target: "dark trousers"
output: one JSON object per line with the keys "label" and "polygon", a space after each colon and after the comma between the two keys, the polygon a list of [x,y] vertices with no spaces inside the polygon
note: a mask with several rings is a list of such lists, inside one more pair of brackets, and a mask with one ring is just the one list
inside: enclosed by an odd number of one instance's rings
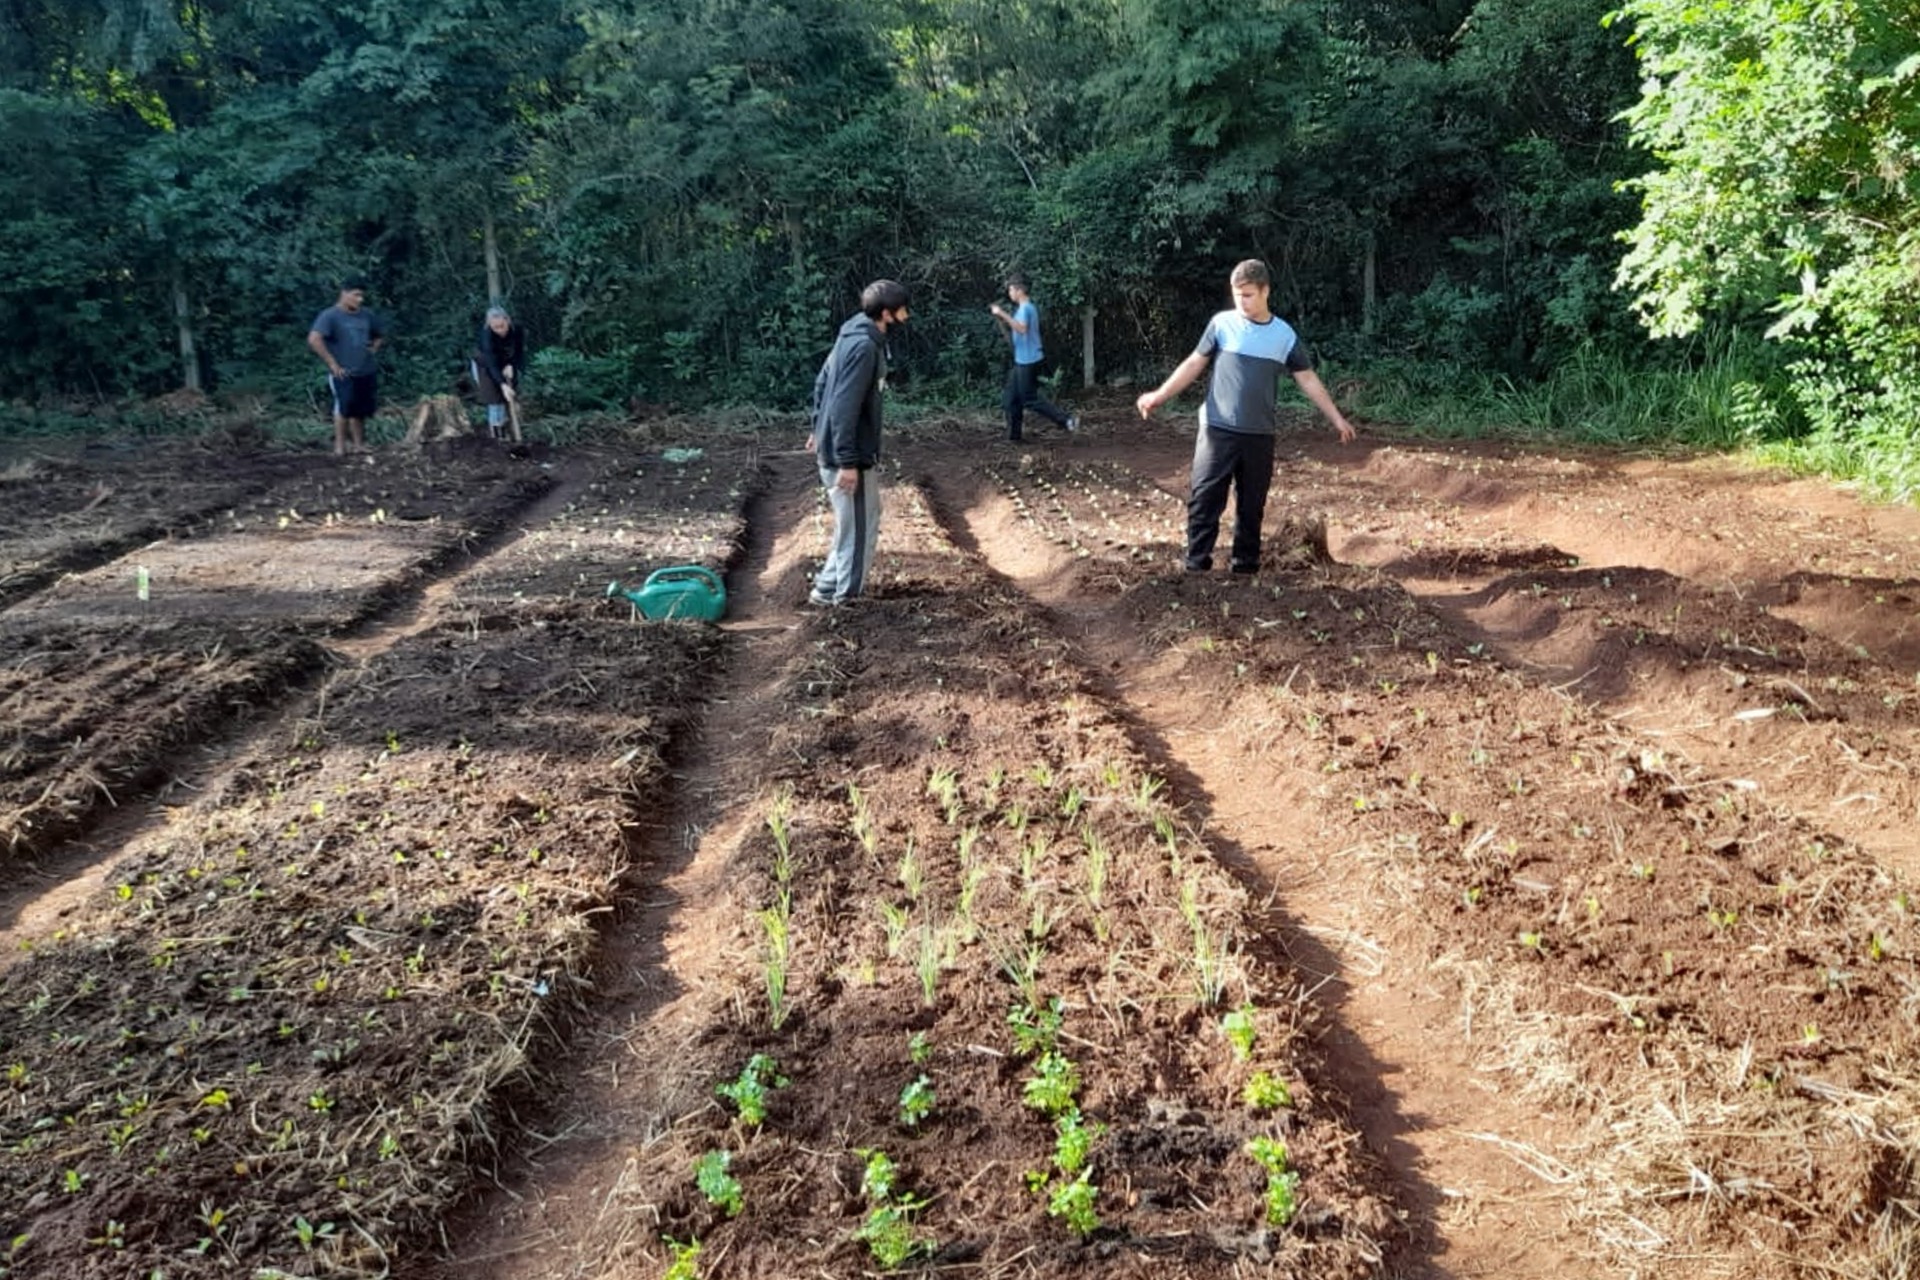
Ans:
{"label": "dark trousers", "polygon": [[1271,484],[1275,454],[1275,437],[1227,431],[1201,425],[1192,464],[1186,566],[1200,572],[1210,568],[1230,485],[1236,502],[1230,566],[1234,572],[1253,573],[1259,566],[1264,510]]}
{"label": "dark trousers", "polygon": [[1008,430],[1008,438],[1013,441],[1021,441],[1025,409],[1029,409],[1059,426],[1065,427],[1069,419],[1067,415],[1041,397],[1039,387],[1040,364],[1023,364],[1015,363],[1011,365],[1003,397],[1003,404]]}

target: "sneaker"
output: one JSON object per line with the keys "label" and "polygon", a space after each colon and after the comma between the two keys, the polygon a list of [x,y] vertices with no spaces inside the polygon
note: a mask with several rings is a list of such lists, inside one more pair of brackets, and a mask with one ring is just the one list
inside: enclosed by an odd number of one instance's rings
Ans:
{"label": "sneaker", "polygon": [[1070,414],[1067,419],[1065,426],[1068,433],[1077,433],[1080,426],[1080,418],[1078,414]]}
{"label": "sneaker", "polygon": [[832,597],[824,595],[810,590],[806,601],[810,606],[825,608],[834,607],[838,602]]}

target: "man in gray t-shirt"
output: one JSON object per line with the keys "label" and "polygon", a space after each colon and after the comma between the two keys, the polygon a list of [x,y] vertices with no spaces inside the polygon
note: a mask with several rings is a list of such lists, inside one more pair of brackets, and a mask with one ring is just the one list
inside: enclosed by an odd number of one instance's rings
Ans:
{"label": "man in gray t-shirt", "polygon": [[336,455],[364,452],[364,422],[377,411],[377,372],[376,355],[387,334],[380,317],[364,307],[366,284],[360,277],[350,277],[343,281],[337,302],[317,315],[307,336],[307,346],[326,363],[333,400]]}
{"label": "man in gray t-shirt", "polygon": [[1271,274],[1265,262],[1249,259],[1236,265],[1229,278],[1235,309],[1215,314],[1194,350],[1159,387],[1138,397],[1137,409],[1145,419],[1212,368],[1207,398],[1202,408],[1190,478],[1189,518],[1185,565],[1188,572],[1209,572],[1230,489],[1236,506],[1229,569],[1236,574],[1254,574],[1260,566],[1262,524],[1275,464],[1278,390],[1282,377],[1290,379],[1333,426],[1343,444],[1357,435],[1326,389],[1294,330],[1270,311]]}

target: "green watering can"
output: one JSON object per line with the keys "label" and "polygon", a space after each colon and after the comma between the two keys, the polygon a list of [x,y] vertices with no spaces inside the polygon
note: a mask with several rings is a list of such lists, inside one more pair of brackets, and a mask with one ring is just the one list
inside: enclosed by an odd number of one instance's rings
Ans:
{"label": "green watering can", "polygon": [[617,581],[609,584],[608,597],[620,596],[628,600],[648,619],[670,619],[675,618],[717,621],[725,614],[726,590],[719,577],[707,568],[697,565],[682,565],[663,568],[652,572],[638,589],[625,588]]}

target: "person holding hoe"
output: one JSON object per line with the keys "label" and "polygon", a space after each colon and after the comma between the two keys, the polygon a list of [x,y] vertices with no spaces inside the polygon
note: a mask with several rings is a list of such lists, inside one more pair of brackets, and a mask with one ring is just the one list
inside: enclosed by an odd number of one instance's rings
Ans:
{"label": "person holding hoe", "polygon": [[519,377],[525,365],[526,348],[523,330],[515,324],[504,307],[496,305],[489,309],[477,339],[470,366],[478,397],[487,410],[488,434],[495,439],[502,438],[504,428],[511,426],[512,439],[517,443],[522,439],[518,394]]}
{"label": "person holding hoe", "polygon": [[1263,516],[1274,470],[1278,384],[1285,373],[1334,427],[1342,443],[1351,442],[1357,434],[1328,393],[1296,331],[1269,310],[1271,275],[1265,262],[1247,259],[1234,267],[1229,278],[1234,308],[1214,315],[1194,350],[1159,387],[1138,397],[1137,408],[1144,420],[1212,368],[1207,395],[1201,409],[1191,476],[1185,569],[1195,573],[1209,571],[1230,488],[1236,504],[1229,567],[1234,574],[1253,574],[1259,570]]}

